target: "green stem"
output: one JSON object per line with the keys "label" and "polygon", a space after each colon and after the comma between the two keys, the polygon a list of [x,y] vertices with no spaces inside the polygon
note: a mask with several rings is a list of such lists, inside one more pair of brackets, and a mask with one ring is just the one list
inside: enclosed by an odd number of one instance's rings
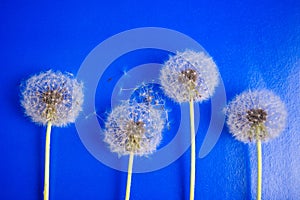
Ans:
{"label": "green stem", "polygon": [[47,125],[46,135],[45,152],[45,161],[44,178],[44,200],[48,200],[49,198],[49,175],[50,169],[49,171],[50,165],[50,145],[51,131],[52,123],[49,121]]}
{"label": "green stem", "polygon": [[194,118],[194,102],[192,98],[191,97],[189,102],[190,114],[190,124],[191,148],[191,156],[190,181],[190,200],[194,200],[195,181],[195,135]]}
{"label": "green stem", "polygon": [[258,127],[256,132],[257,142],[256,140],[257,152],[257,200],[261,200],[262,192],[262,148],[261,141],[258,136],[259,132],[260,132],[260,128]]}
{"label": "green stem", "polygon": [[130,196],[131,184],[132,171],[133,163],[133,159],[134,155],[131,151],[129,158],[128,169],[127,181],[126,190],[126,195],[125,200],[129,200]]}

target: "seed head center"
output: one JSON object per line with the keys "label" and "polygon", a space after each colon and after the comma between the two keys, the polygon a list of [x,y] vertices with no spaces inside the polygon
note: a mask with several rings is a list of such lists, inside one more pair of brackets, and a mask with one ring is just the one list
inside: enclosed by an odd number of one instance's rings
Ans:
{"label": "seed head center", "polygon": [[49,90],[43,93],[42,94],[42,100],[47,106],[48,107],[52,107],[62,102],[63,101],[63,97],[62,93],[57,90]]}
{"label": "seed head center", "polygon": [[195,70],[191,69],[187,69],[182,71],[181,72],[180,76],[179,81],[184,83],[187,82],[191,82],[195,83],[197,79],[197,72]]}
{"label": "seed head center", "polygon": [[140,121],[135,122],[130,120],[126,126],[126,132],[128,136],[128,138],[126,142],[126,150],[131,151],[135,151],[141,148],[140,144],[142,136],[146,131],[144,126],[144,122]]}
{"label": "seed head center", "polygon": [[246,116],[249,122],[251,122],[256,125],[263,123],[266,121],[267,115],[266,111],[262,109],[251,109],[247,111],[247,116]]}

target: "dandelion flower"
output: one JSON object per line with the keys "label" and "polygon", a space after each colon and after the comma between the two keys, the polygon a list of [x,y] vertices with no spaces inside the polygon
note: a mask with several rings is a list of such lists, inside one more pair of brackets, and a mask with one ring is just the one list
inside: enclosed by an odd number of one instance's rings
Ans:
{"label": "dandelion flower", "polygon": [[162,116],[161,117],[167,124],[168,122],[168,111],[165,107],[166,104],[165,97],[161,88],[159,84],[155,84],[151,83],[145,84],[143,83],[135,89],[131,95],[130,100],[130,102],[143,103],[155,109],[157,109],[163,111],[162,113],[161,111]]}
{"label": "dandelion flower", "polygon": [[219,82],[219,78],[218,71],[217,67],[212,58],[203,52],[196,52],[189,50],[183,52],[179,52],[175,55],[170,57],[168,61],[164,65],[160,73],[160,80],[163,87],[165,93],[171,98],[175,101],[180,103],[185,102],[189,102],[191,98],[196,102],[201,102],[210,98],[214,93],[215,89]]}
{"label": "dandelion flower", "polygon": [[60,72],[53,72],[50,70],[33,76],[26,81],[25,85],[22,85],[22,98],[21,103],[25,110],[25,114],[31,118],[33,122],[44,125],[51,121],[52,125],[60,127],[65,126],[69,123],[74,122],[79,113],[82,109],[83,97],[83,85],[73,78],[71,74],[63,74]]}
{"label": "dandelion flower", "polygon": [[278,136],[282,132],[285,127],[287,114],[285,106],[281,99],[272,92],[267,90],[258,90],[254,91],[246,91],[239,95],[232,101],[229,104],[226,111],[227,117],[227,124],[231,133],[233,134],[236,139],[241,141],[245,143],[254,142],[257,140],[267,141]]}
{"label": "dandelion flower", "polygon": [[189,102],[190,108],[191,153],[190,195],[190,200],[194,200],[195,174],[195,145],[194,106],[194,102],[201,102],[208,99],[213,95],[216,88],[219,82],[219,73],[217,67],[212,58],[203,52],[198,52],[187,50],[183,52],[179,52],[175,55],[170,57],[168,61],[166,61],[160,73],[160,81],[164,91],[166,95],[178,103]]}
{"label": "dandelion flower", "polygon": [[150,83],[151,84],[145,84],[143,83],[134,90],[132,94],[130,99],[131,101],[135,101],[138,103],[144,103],[153,105],[154,107],[163,106],[164,106],[165,102],[165,101],[162,97],[162,92],[158,84],[154,84]]}
{"label": "dandelion flower", "polygon": [[138,103],[134,102],[130,103],[127,100],[120,105],[113,109],[109,116],[105,125],[105,137],[104,141],[109,144],[110,150],[117,153],[121,156],[124,155],[129,155],[131,152],[135,155],[142,156],[150,154],[154,152],[159,144],[162,138],[161,134],[164,127],[165,122],[162,118],[162,114],[160,110],[155,109],[151,106],[144,103]]}
{"label": "dandelion flower", "polygon": [[44,200],[48,200],[49,196],[49,184],[50,150],[51,126],[65,126],[69,123],[74,122],[79,113],[82,109],[83,97],[83,84],[74,79],[71,74],[63,74],[60,72],[52,72],[51,70],[34,75],[25,82],[25,84],[21,85],[22,93],[21,105],[25,108],[25,114],[31,118],[33,122],[44,125],[47,125],[46,137],[45,154],[44,190]]}
{"label": "dandelion flower", "polygon": [[229,128],[229,131],[233,134],[236,139],[245,143],[256,142],[257,150],[257,169],[258,173],[257,178],[257,200],[261,200],[262,176],[262,158],[261,141],[264,142],[276,137],[282,132],[285,127],[287,115],[287,112],[284,104],[279,97],[272,92],[267,90],[256,90],[254,91],[246,91],[239,95],[233,100],[228,105],[226,110],[227,120],[227,124]]}
{"label": "dandelion flower", "polygon": [[162,117],[162,111],[154,108],[151,104],[147,103],[138,103],[135,101],[130,102],[126,101],[120,105],[112,110],[109,116],[105,125],[105,136],[104,141],[109,144],[110,150],[114,152],[118,153],[119,156],[124,155],[129,155],[128,172],[126,190],[126,194],[125,199],[129,200],[130,195],[131,179],[132,173],[133,159],[134,155],[143,156],[149,155],[154,152],[157,148],[162,138],[161,134],[164,127],[165,122]]}

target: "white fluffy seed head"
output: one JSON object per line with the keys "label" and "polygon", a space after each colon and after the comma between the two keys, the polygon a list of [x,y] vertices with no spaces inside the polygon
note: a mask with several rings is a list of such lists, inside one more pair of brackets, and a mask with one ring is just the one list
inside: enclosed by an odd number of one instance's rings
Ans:
{"label": "white fluffy seed head", "polygon": [[287,113],[286,108],[284,104],[279,97],[272,92],[268,90],[257,90],[253,91],[246,91],[239,95],[235,97],[235,99],[230,102],[226,109],[227,120],[227,124],[229,128],[229,131],[233,134],[236,139],[241,141],[245,143],[254,142],[258,139],[262,141],[267,141],[278,136],[284,129],[286,124]]}
{"label": "white fluffy seed head", "polygon": [[212,58],[203,52],[196,52],[191,50],[187,50],[183,52],[179,52],[175,55],[170,57],[168,61],[164,65],[160,73],[160,81],[164,91],[167,95],[175,101],[180,103],[184,102],[188,102],[192,98],[196,102],[200,102],[209,99],[214,93],[215,89],[219,82],[219,73],[217,67]]}
{"label": "white fluffy seed head", "polygon": [[162,96],[163,92],[158,84],[156,85],[150,84],[146,84],[142,83],[144,84],[139,85],[136,90],[135,89],[131,95],[130,102],[131,103],[143,103],[149,106],[152,106],[152,108],[160,110],[162,115],[161,117],[167,124],[168,122],[168,111],[165,106],[166,102],[165,103],[165,98]]}
{"label": "white fluffy seed head", "polygon": [[21,84],[21,92],[22,96],[21,103],[25,110],[25,114],[31,118],[33,122],[44,125],[51,121],[52,125],[60,127],[66,125],[75,121],[79,113],[82,109],[83,97],[83,84],[78,82],[71,73],[63,74],[59,71],[55,72],[49,71],[34,75],[28,79],[25,83]]}
{"label": "white fluffy seed head", "polygon": [[[131,101],[135,101],[138,103],[144,103],[153,105],[155,107],[163,106],[165,105],[165,101],[163,97],[162,98],[162,93],[161,88],[157,85],[157,89],[156,86],[156,85],[150,84],[146,84],[142,83],[144,84],[139,85],[136,90],[134,90],[131,96]],[[158,87],[159,90],[157,90]]]}
{"label": "white fluffy seed head", "polygon": [[105,136],[104,141],[109,144],[110,150],[113,152],[117,152],[119,156],[123,155],[127,155],[131,153],[141,156],[147,155],[153,153],[157,148],[162,138],[162,130],[163,130],[165,121],[162,118],[162,114],[160,110],[154,108],[148,104],[125,101],[119,106],[113,109],[109,115],[107,120],[105,124]]}

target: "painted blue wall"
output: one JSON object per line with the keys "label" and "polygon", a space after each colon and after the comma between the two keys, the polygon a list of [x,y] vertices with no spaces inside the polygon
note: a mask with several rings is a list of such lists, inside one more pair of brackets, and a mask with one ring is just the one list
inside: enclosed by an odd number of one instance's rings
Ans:
{"label": "painted blue wall", "polygon": [[[45,128],[37,126],[24,116],[19,100],[19,83],[30,75],[50,68],[76,73],[84,59],[93,48],[109,37],[122,31],[139,27],[152,26],[168,28],[184,33],[199,42],[214,59],[218,66],[224,82],[228,100],[249,87],[273,89],[287,104],[289,115],[287,127],[280,137],[263,146],[263,199],[300,199],[300,133],[300,118],[299,114],[300,96],[300,1],[190,1],[142,1],[138,2],[120,1],[103,2],[99,1],[84,2],[76,1],[15,1],[1,0],[0,5],[1,70],[0,76],[1,106],[0,150],[0,199],[42,199]],[[85,148],[79,138],[74,125],[64,128],[53,128],[52,141],[51,180],[51,199],[123,199],[125,194],[126,173],[111,169],[94,158]],[[209,155],[202,159],[197,158],[196,199],[255,199],[256,158],[255,146],[242,144],[233,139],[225,126],[218,142]],[[134,174],[132,182],[132,199],[188,199],[189,149],[185,154],[172,164],[160,170],[148,173]],[[200,106],[206,120],[197,137],[197,153],[203,140],[206,127],[205,123],[210,117],[209,101]],[[153,58],[162,63],[166,57],[155,54]],[[121,64],[127,65],[125,58]]]}

